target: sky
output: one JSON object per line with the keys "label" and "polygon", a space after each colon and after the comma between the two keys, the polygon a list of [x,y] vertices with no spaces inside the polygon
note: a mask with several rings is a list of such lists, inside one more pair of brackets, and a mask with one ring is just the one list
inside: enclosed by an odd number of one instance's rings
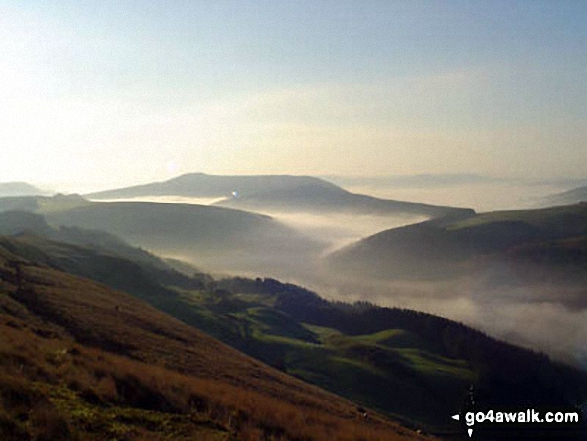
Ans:
{"label": "sky", "polygon": [[530,178],[585,178],[587,174],[587,3],[583,1],[350,1],[346,0],[246,1],[124,1],[1,1],[0,10],[0,181],[29,181],[57,189],[87,191],[166,179],[187,172],[227,174],[288,174],[386,176],[415,174],[472,173],[497,177]]}

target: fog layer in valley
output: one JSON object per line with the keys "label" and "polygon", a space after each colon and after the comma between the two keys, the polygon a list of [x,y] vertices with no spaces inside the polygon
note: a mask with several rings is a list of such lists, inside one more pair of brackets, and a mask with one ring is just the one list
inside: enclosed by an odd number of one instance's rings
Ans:
{"label": "fog layer in valley", "polygon": [[[585,291],[582,286],[509,286],[502,281],[499,285],[464,277],[439,281],[374,281],[330,271],[321,258],[332,251],[380,231],[426,220],[421,216],[380,216],[357,214],[286,213],[273,210],[264,212],[280,222],[321,243],[321,252],[306,253],[302,250],[295,253],[268,255],[263,259],[245,253],[203,258],[195,248],[192,252],[164,250],[166,255],[184,260],[203,270],[217,274],[234,274],[253,277],[272,277],[307,287],[328,298],[346,301],[366,300],[384,306],[394,306],[427,312],[463,322],[499,338],[544,352],[556,358],[587,367],[587,309],[572,309],[553,299],[569,297]],[[420,202],[472,207],[478,211],[538,207],[542,196],[564,190],[565,186],[550,184],[535,185],[523,184],[517,185],[491,182],[433,188],[364,188],[352,188],[375,196]],[[211,205],[216,199],[165,197],[142,198],[154,202],[175,202]]]}
{"label": "fog layer in valley", "polygon": [[[408,214],[394,216],[342,213],[315,213],[268,210],[261,210],[255,212],[267,215],[286,225],[295,229],[318,242],[324,243],[324,250],[328,252],[351,243],[362,238],[384,230],[420,222],[428,219],[428,217]],[[133,198],[106,200],[100,200],[96,202],[120,202],[124,201],[133,202],[180,203],[202,205],[213,205],[223,198],[201,198],[174,196],[151,196]]]}
{"label": "fog layer in valley", "polygon": [[406,308],[438,315],[470,325],[497,338],[546,353],[554,358],[587,368],[587,309],[572,309],[556,302],[544,300],[562,294],[563,290],[584,289],[580,287],[565,287],[555,292],[553,287],[522,287],[505,289],[497,286],[492,287],[479,283],[474,278],[468,277],[443,281],[410,281],[378,282],[371,280],[361,280],[339,274],[332,277],[329,284],[317,284],[312,287],[330,298],[346,301],[359,301],[364,300],[383,306]]}
{"label": "fog layer in valley", "polygon": [[313,213],[298,213],[271,211],[262,211],[262,212],[318,241],[327,242],[326,253],[349,244],[361,238],[375,234],[380,231],[420,222],[429,219],[424,216],[405,215],[401,216],[392,216],[340,213],[317,214]]}

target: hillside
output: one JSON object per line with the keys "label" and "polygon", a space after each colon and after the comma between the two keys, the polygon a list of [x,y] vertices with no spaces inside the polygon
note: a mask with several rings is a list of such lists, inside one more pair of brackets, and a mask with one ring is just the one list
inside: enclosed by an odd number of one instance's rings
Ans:
{"label": "hillside", "polygon": [[549,196],[546,199],[547,202],[552,205],[571,204],[575,204],[581,202],[587,202],[587,187],[579,187],[574,189],[563,192]]}
{"label": "hillside", "polygon": [[50,192],[41,189],[25,182],[2,182],[0,185],[0,197],[30,196],[39,195],[48,195]]}
{"label": "hillside", "polygon": [[0,235],[15,235],[25,233],[44,237],[57,241],[89,247],[108,252],[150,266],[152,270],[166,268],[168,264],[161,259],[139,248],[132,247],[117,237],[104,231],[62,226],[56,227],[50,226],[42,215],[25,211],[5,211],[0,213]]}
{"label": "hillside", "polygon": [[197,197],[216,198],[232,196],[235,191],[244,196],[252,195],[261,191],[287,189],[310,185],[336,189],[335,185],[321,179],[307,176],[273,175],[228,176],[216,175],[209,175],[202,173],[189,173],[166,181],[97,192],[84,195],[90,199],[116,199],[155,196],[174,196]]}
{"label": "hillside", "polygon": [[335,212],[362,214],[391,215],[403,214],[408,215],[423,215],[433,217],[452,216],[456,215],[467,216],[473,214],[472,210],[424,204],[383,199],[350,192],[338,187],[333,188],[314,185],[305,185],[289,189],[267,190],[250,195],[241,195],[216,202],[216,205],[254,210],[296,211],[326,213]]}
{"label": "hillside", "polygon": [[[509,274],[502,273],[500,280],[507,283],[538,282],[545,279],[554,284],[581,284],[586,282],[587,256],[585,252],[585,239],[587,235],[587,204],[583,204],[534,210],[505,211],[484,213],[460,220],[429,221],[381,232],[362,240],[339,251],[329,257],[333,268],[344,268],[369,277],[420,279],[436,279],[469,274],[501,268]],[[570,304],[587,307],[587,296],[579,290],[574,298],[564,300]],[[500,277],[494,270],[492,277]]]}
{"label": "hillside", "polygon": [[160,196],[171,196],[224,198],[215,205],[253,210],[304,211],[314,212],[350,212],[366,214],[414,214],[435,217],[458,213],[470,213],[469,210],[415,203],[387,200],[349,192],[327,181],[315,177],[278,175],[254,176],[218,176],[196,173],[185,175],[166,181],[94,193],[86,195],[89,199],[97,200],[104,199],[118,199]]}
{"label": "hillside", "polygon": [[195,280],[176,270],[165,261],[141,249],[132,247],[116,237],[100,231],[80,229],[75,227],[64,227],[56,228],[50,227],[40,215],[24,212],[0,212],[0,235],[14,235],[18,237],[18,242],[2,238],[0,242],[9,250],[34,261],[78,275],[90,278],[118,289],[122,289],[142,297],[150,295],[166,295],[169,291],[161,290],[159,285],[146,282],[148,274],[162,283],[185,288],[198,288],[202,286],[201,282]]}
{"label": "hillside", "polygon": [[425,439],[374,414],[368,419],[359,418],[353,404],[274,370],[222,344],[199,331],[182,323],[123,293],[27,259],[4,246],[11,243],[17,249],[19,240],[6,238],[0,248],[0,329],[4,337],[0,345],[0,433],[5,440],[87,440],[114,439],[126,440],[201,439],[205,440],[308,439],[322,440],[381,439]]}
{"label": "hillside", "polygon": [[100,230],[120,237],[131,244],[152,250],[164,255],[179,256],[203,266],[224,270],[235,267],[242,270],[257,270],[264,266],[285,267],[319,253],[323,248],[323,244],[309,238],[267,216],[234,209],[190,204],[164,204],[140,202],[91,202],[76,195],[47,198],[0,198],[0,211],[21,210],[42,214],[50,225]]}
{"label": "hillside", "polygon": [[[578,403],[587,396],[587,377],[572,369],[550,362],[546,357],[499,342],[467,327],[445,319],[412,311],[382,308],[367,304],[352,305],[331,303],[304,289],[270,279],[227,279],[217,281],[201,273],[191,278],[169,277],[169,273],[153,271],[139,262],[134,262],[105,251],[57,242],[34,235],[0,239],[0,249],[60,270],[65,270],[126,291],[183,321],[287,373],[400,419],[411,425],[423,426],[438,433],[455,432],[455,428],[446,417],[446,410],[459,410],[471,384],[475,385],[485,403]],[[556,387],[551,384],[551,378],[556,378]]]}
{"label": "hillside", "polygon": [[[454,428],[446,419],[446,412],[463,406],[472,384],[479,406],[546,404],[581,403],[587,396],[587,374],[551,361],[546,356],[498,341],[459,323],[415,311],[380,307],[366,303],[349,304],[330,302],[303,288],[269,279],[236,279],[209,281],[208,290],[184,294],[184,301],[192,307],[192,322],[213,335],[266,362],[298,377],[413,424],[423,426],[437,434],[454,433]],[[552,378],[557,378],[557,386],[553,388]]]}

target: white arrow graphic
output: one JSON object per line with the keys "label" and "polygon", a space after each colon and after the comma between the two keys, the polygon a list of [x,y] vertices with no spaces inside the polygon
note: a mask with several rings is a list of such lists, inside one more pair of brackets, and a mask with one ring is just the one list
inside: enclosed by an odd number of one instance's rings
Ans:
{"label": "white arrow graphic", "polygon": [[[456,415],[452,415],[451,418],[457,421],[461,420],[460,419],[460,415],[458,414],[454,414]],[[469,427],[468,432],[469,437],[472,437],[473,429]]]}

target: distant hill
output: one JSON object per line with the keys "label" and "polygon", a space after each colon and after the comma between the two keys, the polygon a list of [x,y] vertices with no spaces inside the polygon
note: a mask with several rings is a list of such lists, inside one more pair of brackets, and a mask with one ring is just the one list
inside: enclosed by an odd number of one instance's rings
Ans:
{"label": "distant hill", "polygon": [[[14,211],[10,212],[0,212],[0,235],[18,236],[18,250],[19,254],[42,263],[65,270],[70,273],[90,278],[118,289],[122,289],[133,293],[137,290],[146,295],[150,292],[161,294],[160,290],[153,289],[143,283],[139,284],[125,283],[134,273],[148,274],[164,283],[186,288],[197,288],[203,285],[173,268],[168,262],[144,250],[129,245],[117,237],[101,231],[84,229],[76,227],[50,227],[42,216],[34,213]],[[8,249],[14,245],[5,244]]]}
{"label": "distant hill", "polygon": [[322,179],[306,176],[269,175],[263,176],[218,176],[197,173],[185,175],[166,181],[85,195],[90,199],[115,199],[158,196],[212,197],[225,198],[215,204],[223,206],[247,209],[272,209],[288,211],[301,211],[324,212],[334,211],[383,214],[414,214],[435,217],[458,213],[473,212],[469,210],[415,203],[388,200],[352,193]]}
{"label": "distant hill", "polygon": [[26,196],[45,195],[49,195],[51,192],[46,191],[27,183],[23,182],[4,182],[0,184],[0,197]]}
{"label": "distant hill", "polygon": [[581,202],[587,202],[587,186],[584,186],[546,197],[546,201],[550,204],[554,205],[557,204],[575,204]]}
{"label": "distant hill", "polygon": [[19,238],[3,238],[0,247],[0,330],[2,334],[0,372],[0,434],[3,440],[95,440],[99,439],[150,440],[172,439],[177,440],[281,439],[285,441],[304,439],[317,441],[362,439],[401,440],[426,438],[372,413],[369,419],[360,418],[356,405],[269,367],[237,351],[124,293],[45,265],[20,254]]}
{"label": "distant hill", "polygon": [[25,211],[43,213],[50,211],[62,211],[67,209],[91,204],[91,202],[78,195],[74,194],[70,195],[57,194],[50,197],[46,196],[30,196],[4,197],[0,198],[0,211]]}
{"label": "distant hill", "polygon": [[[391,279],[437,279],[492,270],[492,279],[501,283],[533,283],[544,281],[551,283],[585,285],[587,281],[587,203],[535,210],[504,211],[479,214],[462,220],[435,220],[384,231],[359,241],[331,255],[329,259],[333,267],[353,271],[364,276]],[[564,300],[571,305],[587,307],[587,293],[578,290],[575,298]]]}
{"label": "distant hill", "polygon": [[[80,286],[75,289],[85,294],[77,300],[72,292],[67,304],[60,303],[60,289],[68,289],[68,283],[43,278],[44,271],[67,271],[125,291],[167,313],[283,371],[370,407],[395,416],[408,423],[441,433],[461,431],[445,418],[447,412],[460,409],[472,383],[477,397],[485,405],[557,405],[582,402],[587,395],[587,375],[572,368],[550,361],[547,357],[497,341],[459,323],[414,311],[384,308],[365,303],[351,304],[329,302],[300,287],[270,279],[250,279],[236,278],[216,280],[205,274],[175,280],[160,271],[151,271],[146,265],[88,246],[70,245],[26,234],[15,237],[0,238],[0,260],[8,258],[8,273],[0,273],[3,280],[14,284],[20,272],[21,284],[36,293],[35,302],[42,306],[34,311],[56,324],[66,323],[83,342],[142,360],[153,360],[169,369],[179,366],[183,374],[207,375],[208,360],[217,349],[201,356],[195,353],[200,348],[188,331],[171,329],[151,313],[147,318],[140,303],[130,303],[121,292],[106,303],[103,286],[99,292],[92,286]],[[240,358],[233,361],[241,369],[228,380],[247,386],[246,365]],[[268,373],[257,373],[261,393],[271,377]],[[224,352],[220,349],[218,371],[211,378],[224,375]],[[37,262],[26,277],[30,263],[17,264],[15,256],[25,262]],[[37,297],[45,292],[52,297]],[[0,320],[3,308],[0,296]],[[86,317],[85,307],[93,316]],[[125,324],[116,322],[119,315]]]}
{"label": "distant hill", "polygon": [[175,196],[219,198],[224,197],[232,197],[234,191],[241,196],[248,196],[262,191],[295,188],[300,186],[315,185],[322,187],[338,188],[335,185],[321,179],[307,176],[271,175],[255,175],[233,176],[211,175],[200,173],[190,173],[165,181],[92,193],[85,195],[89,199],[113,199],[156,196]]}
{"label": "distant hill", "polygon": [[240,196],[225,199],[216,203],[217,205],[254,210],[301,211],[324,213],[335,212],[343,212],[361,214],[394,215],[420,215],[433,217],[454,216],[466,216],[474,214],[473,210],[383,199],[350,192],[338,187],[325,187],[318,185],[302,185],[294,188],[262,191],[248,196]]}
{"label": "distant hill", "polygon": [[216,269],[238,268],[251,270],[259,268],[263,265],[285,266],[290,265],[322,251],[324,245],[308,238],[267,216],[229,208],[188,204],[166,204],[139,202],[91,202],[79,196],[68,196],[58,195],[54,197],[0,198],[0,211],[22,210],[42,214],[50,225],[82,228],[102,231],[115,235],[132,244],[172,256],[180,256],[202,265],[209,265]]}

